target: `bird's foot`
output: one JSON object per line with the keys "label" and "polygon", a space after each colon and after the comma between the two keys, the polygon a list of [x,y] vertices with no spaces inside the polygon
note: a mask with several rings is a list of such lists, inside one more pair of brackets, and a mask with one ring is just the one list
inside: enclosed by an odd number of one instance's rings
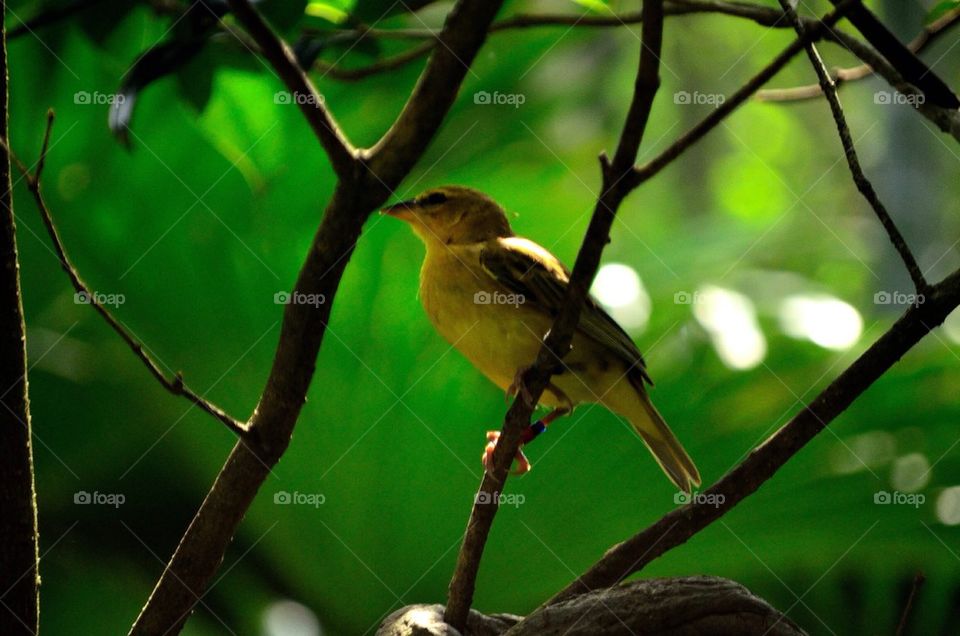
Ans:
{"label": "bird's foot", "polygon": [[[492,471],[493,467],[493,454],[500,437],[500,431],[488,431],[486,435],[488,441],[481,459],[486,472]],[[514,464],[510,472],[515,475],[522,475],[530,471],[532,466],[522,450],[523,441],[515,454]]]}

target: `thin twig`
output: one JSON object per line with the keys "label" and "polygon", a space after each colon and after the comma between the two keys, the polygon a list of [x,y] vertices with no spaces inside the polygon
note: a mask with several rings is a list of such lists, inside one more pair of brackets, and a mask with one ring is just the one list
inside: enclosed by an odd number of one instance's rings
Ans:
{"label": "thin twig", "polygon": [[[913,53],[920,53],[949,31],[953,27],[960,24],[960,10],[955,10],[946,14],[924,28],[907,46]],[[807,100],[823,95],[822,89],[819,83],[809,85],[772,89],[764,89],[757,92],[755,99],[759,101],[782,102]],[[838,88],[842,85],[860,80],[873,75],[875,71],[869,64],[863,64],[853,67],[835,69],[831,74],[835,84]]]}
{"label": "thin twig", "polygon": [[[840,103],[836,88],[824,63],[815,45],[808,40],[805,45],[805,49],[817,75],[822,90],[828,101],[838,132],[852,177],[859,191],[871,206],[887,233],[891,242],[903,261],[918,293],[922,297],[928,290],[929,286],[913,254],[889,213],[861,168],[855,146]],[[780,0],[781,6],[793,25],[799,37],[803,38],[805,29],[788,0]]]}
{"label": "thin twig", "polygon": [[444,621],[463,632],[473,596],[481,559],[488,535],[498,509],[499,495],[506,481],[510,464],[519,447],[521,432],[529,424],[532,413],[557,366],[557,362],[569,349],[590,284],[597,270],[616,212],[630,190],[620,185],[632,170],[660,81],[659,70],[664,16],[662,0],[644,0],[643,5],[643,25],[639,66],[633,96],[613,160],[601,157],[603,187],[575,263],[560,314],[556,318],[533,364],[523,373],[523,386],[508,412],[492,458],[492,469],[484,474],[471,514],[450,585]]}
{"label": "thin twig", "polygon": [[[427,54],[433,49],[439,32],[432,29],[379,29],[363,27],[342,33],[354,37],[368,36],[381,39],[423,39],[427,41],[400,53],[368,65],[355,68],[346,68],[320,61],[315,62],[315,67],[326,76],[343,81],[354,81],[384,72],[394,70],[414,61]],[[563,13],[559,14],[516,14],[493,23],[488,30],[489,34],[520,29],[560,26],[583,28],[613,28],[634,25],[642,22],[642,11],[606,16],[601,16]],[[675,16],[710,13],[748,19],[766,27],[785,28],[790,26],[783,21],[783,13],[775,8],[755,4],[717,0],[674,0],[664,3],[664,16]]]}
{"label": "thin twig", "polygon": [[319,94],[308,77],[299,66],[291,50],[252,6],[248,0],[228,0],[232,12],[259,46],[261,54],[269,61],[291,93],[330,159],[333,169],[340,178],[346,180],[353,179],[358,165],[355,149],[338,126],[326,107],[323,96]]}
{"label": "thin twig", "polygon": [[917,595],[926,580],[925,575],[921,572],[917,572],[913,579],[910,591],[896,630],[895,636],[902,636],[906,627],[908,621]]}
{"label": "thin twig", "polygon": [[247,424],[236,420],[219,407],[195,392],[185,384],[179,372],[169,379],[154,359],[146,352],[145,348],[99,300],[98,295],[92,291],[82,279],[74,265],[69,259],[42,192],[41,181],[42,172],[45,164],[54,117],[52,110],[48,112],[47,123],[40,154],[35,170],[32,174],[21,161],[16,160],[16,164],[33,196],[61,266],[68,276],[77,294],[98,313],[124,341],[157,381],[168,391],[175,395],[181,395],[205,412],[217,419],[238,436],[243,437],[248,433]]}
{"label": "thin twig", "polygon": [[320,60],[314,61],[314,68],[321,72],[322,76],[328,76],[334,79],[344,81],[356,81],[377,74],[397,69],[422,57],[432,51],[436,44],[432,39],[421,43],[393,56],[388,57],[368,65],[356,68],[345,68],[337,64],[331,64]]}
{"label": "thin twig", "polygon": [[827,14],[820,21],[812,20],[804,35],[795,40],[754,76],[699,122],[651,160],[637,167],[626,179],[630,186],[634,187],[654,176],[718,125],[737,108],[744,103],[758,90],[781,70],[799,53],[803,50],[805,43],[823,37],[842,16],[844,11],[854,0],[849,0]]}

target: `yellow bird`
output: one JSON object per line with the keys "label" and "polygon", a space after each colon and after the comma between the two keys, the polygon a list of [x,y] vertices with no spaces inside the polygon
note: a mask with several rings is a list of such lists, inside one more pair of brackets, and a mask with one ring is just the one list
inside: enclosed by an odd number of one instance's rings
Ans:
{"label": "yellow bird", "polygon": [[[433,326],[479,370],[509,395],[517,393],[520,374],[532,363],[563,302],[570,273],[555,256],[535,242],[513,235],[505,211],[486,194],[461,186],[443,186],[384,209],[384,213],[408,222],[427,248],[420,275],[419,296]],[[564,357],[561,372],[553,376],[539,403],[553,410],[524,433],[523,442],[529,442],[557,417],[568,413],[579,403],[599,403],[628,420],[671,481],[685,493],[702,483],[697,468],[648,398],[645,384],[650,383],[641,353],[628,335],[593,299],[587,299],[569,353]],[[483,463],[487,466],[499,432],[489,432]],[[531,466],[521,451],[517,454],[518,472],[526,472]]]}

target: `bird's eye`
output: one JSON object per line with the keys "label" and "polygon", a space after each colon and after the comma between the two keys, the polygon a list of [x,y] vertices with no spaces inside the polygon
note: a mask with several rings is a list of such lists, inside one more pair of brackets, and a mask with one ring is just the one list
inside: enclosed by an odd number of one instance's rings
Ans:
{"label": "bird's eye", "polygon": [[431,193],[424,198],[421,203],[425,205],[438,205],[443,203],[447,201],[447,196],[443,192],[437,191]]}

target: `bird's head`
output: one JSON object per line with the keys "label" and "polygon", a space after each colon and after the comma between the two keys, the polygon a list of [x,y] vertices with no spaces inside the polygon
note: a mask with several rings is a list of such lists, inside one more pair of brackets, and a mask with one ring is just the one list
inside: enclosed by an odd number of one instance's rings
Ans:
{"label": "bird's head", "polygon": [[488,196],[476,190],[460,186],[443,186],[423,192],[413,199],[384,208],[381,212],[408,222],[416,233],[425,243],[438,242],[449,245],[456,244],[470,244],[513,235],[504,210]]}

